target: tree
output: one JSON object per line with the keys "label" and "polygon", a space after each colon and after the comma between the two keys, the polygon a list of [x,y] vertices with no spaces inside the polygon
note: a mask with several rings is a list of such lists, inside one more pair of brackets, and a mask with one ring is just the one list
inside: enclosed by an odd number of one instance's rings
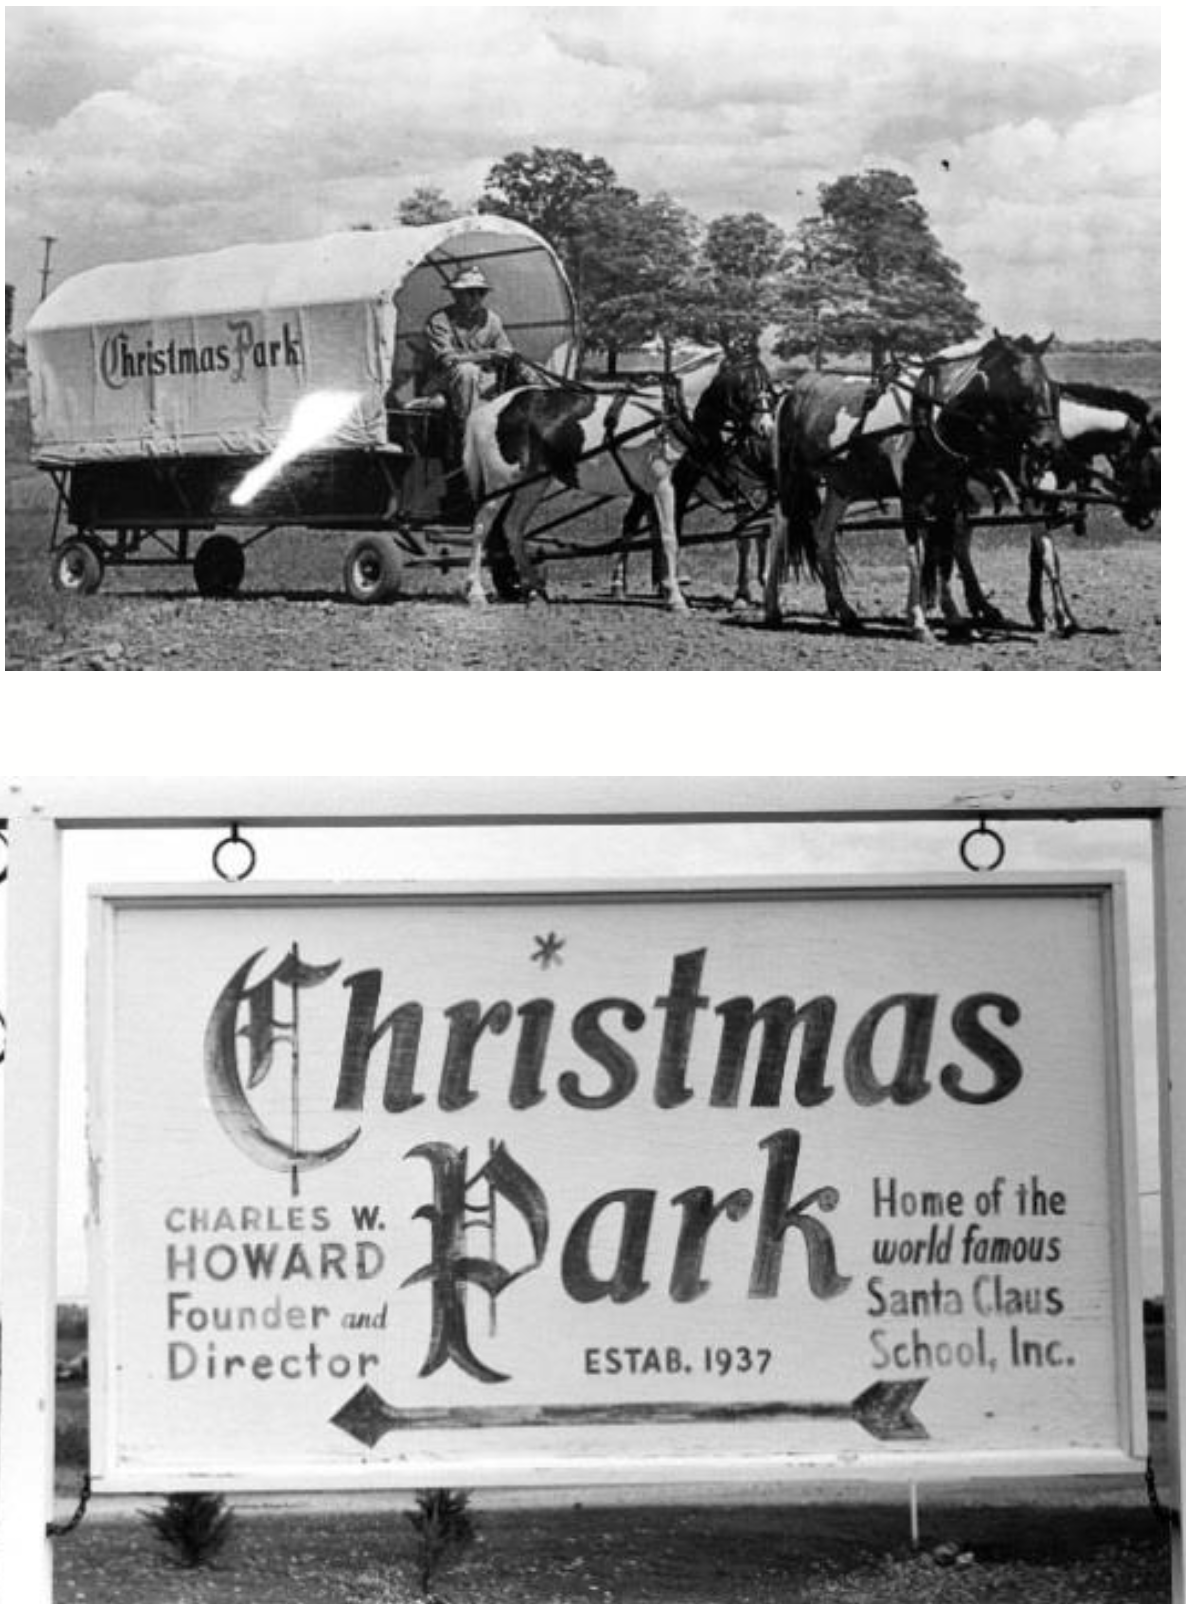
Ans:
{"label": "tree", "polygon": [[974,334],[979,326],[979,309],[968,297],[959,266],[941,250],[910,178],[884,169],[874,169],[820,186],[820,215],[801,223],[791,250],[791,276],[786,288],[786,314],[779,348],[785,355],[808,350],[818,357],[824,345],[843,354],[867,350],[876,369],[890,352],[915,355]]}
{"label": "tree", "polygon": [[756,344],[759,334],[774,318],[778,301],[778,271],[788,243],[782,229],[759,212],[718,216],[709,223],[703,246],[703,319],[700,333],[730,348],[743,343]]}
{"label": "tree", "polygon": [[782,229],[761,213],[751,211],[743,214],[726,214],[711,220],[707,229],[704,244],[704,257],[711,270],[719,276],[758,282],[772,274],[777,268],[785,250],[787,241]]}
{"label": "tree", "polygon": [[530,152],[514,151],[491,166],[477,204],[479,212],[493,212],[520,221],[537,230],[553,245],[571,276],[573,264],[573,238],[578,226],[578,210],[593,195],[612,193],[623,199],[637,199],[636,193],[619,185],[613,169],[601,157],[588,157],[565,147],[534,147]]}
{"label": "tree", "polygon": [[464,214],[437,186],[420,185],[398,203],[398,220],[402,225],[419,226],[448,221]]}
{"label": "tree", "polygon": [[866,288],[833,231],[819,218],[810,218],[801,223],[783,261],[784,272],[779,299],[779,317],[782,327],[775,349],[784,357],[808,353],[816,369],[822,367],[826,347],[843,352],[863,348],[871,312]]}
{"label": "tree", "polygon": [[572,273],[587,342],[607,351],[611,373],[618,350],[656,336],[669,345],[680,334],[693,332],[697,321],[696,262],[697,224],[695,218],[663,193],[643,202],[629,190],[616,189],[591,195],[576,209],[571,240]]}

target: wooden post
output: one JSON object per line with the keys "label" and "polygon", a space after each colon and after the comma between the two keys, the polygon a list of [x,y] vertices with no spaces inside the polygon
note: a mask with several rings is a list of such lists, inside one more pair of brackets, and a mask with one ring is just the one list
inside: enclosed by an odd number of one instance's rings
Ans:
{"label": "wooden post", "polygon": [[1174,1604],[1186,1604],[1186,1578],[1181,1521],[1186,1440],[1183,1388],[1186,1378],[1186,1276],[1181,1263],[1186,1250],[1186,969],[1186,809],[1177,798],[1164,809],[1154,826],[1154,880],[1156,904],[1162,1214],[1167,1380],[1167,1424],[1171,1477],[1167,1498],[1180,1515],[1171,1537]]}
{"label": "wooden post", "polygon": [[0,1265],[0,1308],[3,1312],[3,1364],[0,1373],[0,1543],[6,1588],[24,1604],[52,1604],[52,1556],[46,1526],[53,1513],[57,1181],[58,1165],[58,1058],[60,995],[60,851],[57,825],[53,817],[14,813],[9,819],[8,1040],[5,1080],[3,1259]]}

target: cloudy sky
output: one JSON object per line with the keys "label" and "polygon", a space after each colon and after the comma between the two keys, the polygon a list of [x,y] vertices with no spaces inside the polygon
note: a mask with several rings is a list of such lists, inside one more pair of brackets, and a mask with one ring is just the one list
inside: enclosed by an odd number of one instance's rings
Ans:
{"label": "cloudy sky", "polygon": [[1154,336],[1159,335],[1159,8],[1122,6],[962,6],[944,7],[287,7],[7,7],[7,278],[16,283],[18,325],[37,299],[44,235],[54,235],[54,279],[98,262],[180,253],[246,240],[304,237],[366,219],[383,225],[415,186],[434,183],[460,204],[474,199],[493,160],[533,144],[568,146],[607,158],[623,181],[647,196],[663,189],[702,218],[757,208],[787,228],[812,211],[820,183],[872,166],[891,167],[912,176],[942,245],[959,263],[987,322],[1015,331]]}

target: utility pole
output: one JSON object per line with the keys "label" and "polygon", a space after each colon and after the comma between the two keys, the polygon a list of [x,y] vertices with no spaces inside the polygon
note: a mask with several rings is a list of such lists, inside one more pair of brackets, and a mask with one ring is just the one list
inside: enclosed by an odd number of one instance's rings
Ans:
{"label": "utility pole", "polygon": [[50,266],[52,247],[56,240],[55,236],[41,236],[45,247],[41,275],[41,287],[39,301],[43,301],[46,297],[50,272]]}

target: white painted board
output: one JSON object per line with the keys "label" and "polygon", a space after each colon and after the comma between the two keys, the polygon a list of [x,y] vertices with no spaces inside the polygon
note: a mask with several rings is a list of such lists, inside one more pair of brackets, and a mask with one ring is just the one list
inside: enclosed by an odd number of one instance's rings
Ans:
{"label": "white painted board", "polygon": [[1122,889],[1113,879],[994,877],[991,882],[938,879],[546,887],[103,889],[93,899],[92,1043],[94,1473],[99,1488],[368,1486],[847,1476],[901,1478],[1130,1469],[1144,1454],[1140,1383]]}

